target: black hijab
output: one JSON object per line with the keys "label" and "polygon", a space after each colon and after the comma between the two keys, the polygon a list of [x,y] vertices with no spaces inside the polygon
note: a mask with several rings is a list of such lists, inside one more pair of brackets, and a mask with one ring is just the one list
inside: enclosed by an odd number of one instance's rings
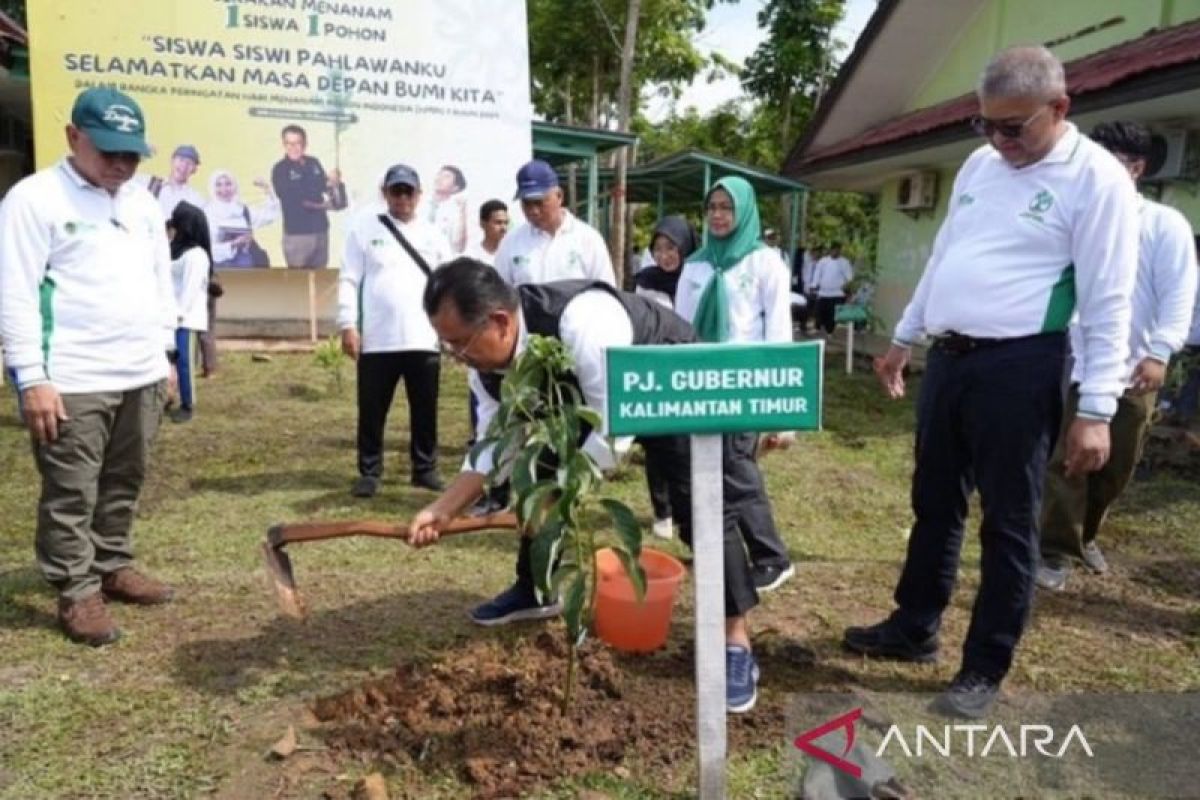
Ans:
{"label": "black hijab", "polygon": [[168,222],[175,232],[170,245],[172,260],[178,259],[186,252],[195,247],[201,248],[208,257],[211,266],[212,258],[209,228],[206,216],[201,209],[185,201],[180,201],[175,207]]}
{"label": "black hijab", "polygon": [[698,238],[694,229],[684,217],[676,215],[667,217],[661,220],[654,230],[651,240],[651,246],[660,235],[670,240],[680,252],[680,266],[676,270],[669,272],[656,265],[646,267],[635,274],[635,284],[645,289],[662,292],[668,295],[673,301],[684,263],[692,252],[698,247]]}

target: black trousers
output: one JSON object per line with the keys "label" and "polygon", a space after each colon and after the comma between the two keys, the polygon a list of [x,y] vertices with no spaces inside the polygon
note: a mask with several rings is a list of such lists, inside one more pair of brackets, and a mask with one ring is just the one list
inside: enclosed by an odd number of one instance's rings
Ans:
{"label": "black trousers", "polygon": [[665,520],[673,517],[670,492],[669,473],[670,464],[663,464],[663,448],[647,444],[645,439],[638,439],[639,443],[643,446],[645,461],[645,472],[652,510],[655,520]]}
{"label": "black trousers", "polygon": [[846,301],[844,295],[829,297],[817,297],[817,324],[819,329],[823,329],[827,334],[832,334],[836,327],[836,307]]}
{"label": "black trousers", "polygon": [[437,411],[440,370],[439,354],[425,351],[362,353],[357,361],[357,389],[358,423],[357,433],[358,467],[360,475],[379,477],[383,472],[384,430],[397,385],[403,379],[408,403],[410,423],[410,461],[413,476],[436,472],[437,450]]}
{"label": "black trousers", "polygon": [[1039,547],[1038,523],[1047,463],[1058,433],[1063,407],[1061,380],[1066,344],[1062,333],[1018,339],[956,355],[934,346],[929,353],[917,409],[917,428],[912,503],[916,521],[909,539],[905,564],[894,596],[898,607],[892,617],[910,637],[923,638],[936,633],[955,586],[970,493],[977,488],[981,498],[981,581],[963,651],[963,668],[1000,680],[1008,671],[1031,608]]}
{"label": "black trousers", "polygon": [[[753,457],[756,438],[754,434],[739,434],[723,437],[723,529],[725,608],[727,617],[742,616],[758,604],[758,594],[754,585],[750,565],[738,526],[749,506],[767,503],[762,479]],[[666,470],[671,507],[683,539],[690,547],[692,542],[690,462],[690,442],[687,436],[660,436],[642,438],[649,460],[651,451]],[[529,538],[522,537],[516,568],[517,585],[532,591],[534,584]]]}
{"label": "black trousers", "polygon": [[752,566],[760,568],[769,566],[784,569],[791,563],[790,557],[775,525],[773,514],[757,462],[758,437],[753,434],[742,434],[751,437],[750,459],[756,467],[753,475],[745,471],[740,478],[747,481],[757,480],[760,490],[754,499],[746,502],[739,520],[738,526],[747,549]]}

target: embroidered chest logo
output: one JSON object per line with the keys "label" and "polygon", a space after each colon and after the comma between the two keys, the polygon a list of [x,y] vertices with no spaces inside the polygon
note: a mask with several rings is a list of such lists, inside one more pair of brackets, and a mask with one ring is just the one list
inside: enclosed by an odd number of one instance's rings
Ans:
{"label": "embroidered chest logo", "polygon": [[1028,210],[1020,213],[1019,216],[1024,218],[1031,219],[1039,223],[1045,223],[1044,214],[1051,209],[1054,203],[1054,198],[1052,194],[1045,190],[1040,190],[1029,203]]}
{"label": "embroidered chest logo", "polygon": [[958,203],[959,206],[967,206],[973,204],[975,201],[975,197],[969,193],[965,193],[959,196]]}

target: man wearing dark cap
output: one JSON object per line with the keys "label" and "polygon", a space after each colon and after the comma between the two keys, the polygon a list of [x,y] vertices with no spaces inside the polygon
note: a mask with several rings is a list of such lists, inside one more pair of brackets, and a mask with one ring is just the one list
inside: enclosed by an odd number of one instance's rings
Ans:
{"label": "man wearing dark cap", "polygon": [[166,178],[152,177],[147,181],[147,188],[158,200],[164,219],[169,219],[178,203],[182,201],[187,202],[198,208],[204,209],[205,202],[199,193],[188,184],[200,164],[200,156],[197,149],[193,145],[184,144],[175,148],[172,156],[170,173]]}
{"label": "man wearing dark cap", "polygon": [[409,407],[411,479],[413,485],[437,491],[443,487],[437,472],[437,412],[440,365],[437,338],[422,308],[421,293],[430,273],[452,257],[449,243],[434,225],[416,216],[422,190],[418,173],[406,164],[396,164],[387,171],[381,188],[387,213],[370,213],[357,220],[347,236],[339,280],[337,320],[344,352],[357,362],[358,449],[358,477],[350,492],[357,497],[371,497],[377,493],[383,472],[383,436],[387,417],[398,382],[403,378]]}
{"label": "man wearing dark cap", "polygon": [[100,647],[121,636],[104,601],[110,600],[147,605],[170,601],[173,589],[132,569],[131,528],[151,443],[159,425],[174,348],[175,309],[169,248],[160,209],[146,189],[130,182],[142,157],[149,155],[143,114],[134,99],[111,88],[88,88],[77,97],[65,132],[71,155],[15,185],[0,206],[0,334],[7,363],[14,371],[42,482],[36,533],[37,562],[45,578],[58,590],[58,621],[70,639]]}
{"label": "man wearing dark cap", "polygon": [[516,198],[527,221],[505,237],[495,257],[495,268],[508,284],[517,285],[575,279],[599,280],[615,286],[614,271],[605,241],[595,229],[575,217],[563,204],[563,195],[556,172],[548,163],[534,159],[518,170]]}

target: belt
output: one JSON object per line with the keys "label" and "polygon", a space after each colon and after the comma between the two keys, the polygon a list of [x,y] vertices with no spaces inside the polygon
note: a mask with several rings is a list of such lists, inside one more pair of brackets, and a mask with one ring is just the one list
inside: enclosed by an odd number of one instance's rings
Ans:
{"label": "belt", "polygon": [[953,331],[947,331],[946,333],[934,336],[930,349],[939,350],[951,355],[962,355],[975,350],[1051,336],[1063,336],[1063,332],[1042,333],[1019,337],[996,338],[973,337]]}

